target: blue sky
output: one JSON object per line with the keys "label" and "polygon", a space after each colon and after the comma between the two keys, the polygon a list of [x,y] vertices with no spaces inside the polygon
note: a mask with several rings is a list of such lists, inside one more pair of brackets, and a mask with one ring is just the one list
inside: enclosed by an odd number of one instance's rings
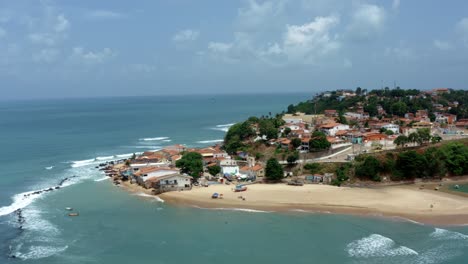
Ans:
{"label": "blue sky", "polygon": [[340,0],[203,0],[144,0],[134,1],[112,0],[104,1],[86,0],[52,1],[0,0],[0,99],[81,97],[172,94],[204,94],[264,92],[300,92],[361,87],[369,89],[393,85],[394,81],[403,88],[430,89],[436,87],[447,87],[465,89],[468,82],[468,1],[460,0],[445,1],[425,0],[352,1]]}

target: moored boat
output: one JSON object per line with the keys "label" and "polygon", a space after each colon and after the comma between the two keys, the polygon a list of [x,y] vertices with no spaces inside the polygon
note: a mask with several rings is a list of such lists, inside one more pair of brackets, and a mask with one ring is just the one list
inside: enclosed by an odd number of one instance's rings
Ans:
{"label": "moored boat", "polygon": [[235,189],[233,190],[236,192],[240,192],[245,191],[247,190],[247,186],[243,185],[236,185]]}

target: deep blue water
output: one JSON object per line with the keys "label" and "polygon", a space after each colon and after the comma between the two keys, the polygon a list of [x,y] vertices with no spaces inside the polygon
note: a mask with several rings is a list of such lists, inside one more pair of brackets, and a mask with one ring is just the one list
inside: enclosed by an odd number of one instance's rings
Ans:
{"label": "deep blue water", "polygon": [[[223,138],[227,125],[245,119],[249,116],[280,112],[288,105],[309,98],[307,94],[277,95],[229,95],[82,99],[0,102],[0,263],[113,263],[266,263],[467,263],[468,229],[464,227],[454,228],[439,228],[398,221],[336,215],[296,213],[285,214],[245,211],[210,210],[169,206],[157,200],[128,194],[113,185],[94,169],[94,164],[149,149],[158,149],[166,145],[178,143],[194,146],[205,146]],[[23,196],[27,192],[57,185],[62,178],[76,176],[65,183],[66,187],[43,195]],[[20,231],[16,215],[10,212],[21,207],[25,220]],[[64,209],[68,205],[80,211],[80,217],[68,218]],[[18,259],[8,259],[12,253]]]}

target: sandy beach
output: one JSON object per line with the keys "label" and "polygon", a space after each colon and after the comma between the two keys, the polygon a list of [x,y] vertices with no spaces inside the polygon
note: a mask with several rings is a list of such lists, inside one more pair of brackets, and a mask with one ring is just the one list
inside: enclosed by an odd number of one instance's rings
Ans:
{"label": "sandy beach", "polygon": [[[361,188],[339,187],[324,185],[289,186],[284,184],[254,184],[248,186],[248,190],[244,192],[232,192],[233,185],[212,185],[208,187],[195,187],[190,191],[163,193],[160,197],[170,203],[185,206],[196,206],[206,208],[240,208],[282,212],[295,211],[338,213],[403,218],[427,224],[442,225],[461,225],[468,224],[468,197],[434,190],[433,188],[419,189],[420,184],[369,188]],[[223,194],[223,199],[212,199],[211,195],[215,192]],[[238,197],[243,196],[245,200]]]}

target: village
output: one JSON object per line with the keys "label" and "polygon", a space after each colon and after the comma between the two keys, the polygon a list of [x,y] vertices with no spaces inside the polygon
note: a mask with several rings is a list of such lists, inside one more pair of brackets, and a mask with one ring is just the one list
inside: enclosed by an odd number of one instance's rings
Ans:
{"label": "village", "polygon": [[[458,101],[453,101],[446,105],[434,103],[435,112],[430,113],[425,109],[405,113],[401,116],[386,113],[382,106],[377,105],[377,115],[373,116],[364,110],[364,106],[358,103],[345,111],[334,109],[325,109],[322,114],[288,113],[281,115],[281,125],[277,127],[272,137],[262,134],[258,124],[250,125],[255,134],[247,143],[254,144],[259,142],[274,149],[291,153],[300,153],[293,159],[281,159],[277,162],[285,168],[282,176],[287,180],[283,182],[293,185],[312,184],[330,184],[336,176],[334,172],[310,173],[302,168],[308,163],[351,162],[360,154],[371,154],[383,151],[416,146],[424,141],[436,143],[445,140],[459,139],[467,135],[468,119],[457,120],[457,116],[449,113],[450,109],[458,106]],[[266,163],[261,155],[239,150],[229,154],[222,144],[201,148],[190,148],[178,144],[155,151],[147,151],[119,164],[104,168],[107,174],[113,176],[116,184],[123,182],[139,185],[155,194],[171,191],[190,191],[194,186],[205,187],[216,184],[232,184],[235,192],[241,185],[245,189],[244,185],[267,182]],[[201,160],[198,171],[184,171],[179,163],[187,153],[195,153]],[[415,96],[435,99],[443,93],[449,93],[450,89],[441,88],[423,92]],[[356,96],[356,92],[343,90],[333,93],[337,101]],[[326,140],[325,147],[317,148],[313,142],[319,139]],[[426,138],[418,139],[413,136],[426,130]],[[319,95],[324,98],[332,96],[328,91]],[[309,153],[314,152],[312,159]]]}

